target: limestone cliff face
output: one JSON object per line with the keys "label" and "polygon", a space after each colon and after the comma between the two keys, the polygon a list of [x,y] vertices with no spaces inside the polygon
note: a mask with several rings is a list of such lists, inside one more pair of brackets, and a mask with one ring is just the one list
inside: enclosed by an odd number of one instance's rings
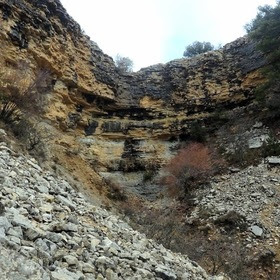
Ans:
{"label": "limestone cliff face", "polygon": [[261,54],[256,51],[253,44],[245,38],[241,38],[219,50],[206,53],[190,59],[180,59],[142,69],[136,73],[121,74],[115,67],[112,58],[104,54],[94,42],[84,35],[79,26],[67,13],[58,0],[24,0],[20,1],[8,0],[0,0],[0,38],[1,42],[0,51],[5,67],[15,68],[22,61],[27,62],[31,70],[46,69],[52,74],[53,86],[50,92],[48,106],[44,119],[50,134],[50,147],[52,156],[78,176],[83,172],[86,182],[96,184],[97,177],[92,178],[89,174],[97,171],[104,176],[120,175],[121,171],[136,171],[159,167],[170,157],[176,141],[171,143],[171,139],[179,141],[180,137],[188,137],[194,119],[204,126],[217,110],[230,110],[238,106],[249,104],[253,98],[252,89],[263,80],[258,70],[265,62]]}

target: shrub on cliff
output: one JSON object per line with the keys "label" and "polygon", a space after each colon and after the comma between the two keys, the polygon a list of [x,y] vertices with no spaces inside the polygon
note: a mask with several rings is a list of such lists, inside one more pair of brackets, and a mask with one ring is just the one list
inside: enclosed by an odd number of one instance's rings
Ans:
{"label": "shrub on cliff", "polygon": [[133,62],[130,58],[126,57],[124,57],[118,54],[115,59],[115,64],[116,66],[122,73],[127,72],[132,72],[133,70]]}
{"label": "shrub on cliff", "polygon": [[[7,123],[11,123],[19,121],[22,114],[38,114],[42,112],[44,101],[44,94],[50,83],[49,82],[50,75],[48,71],[44,70],[40,70],[35,73],[31,73],[30,66],[26,63],[21,63],[12,67],[3,67],[0,73],[0,89],[1,93],[0,98],[0,118]],[[3,62],[1,64],[2,67]]]}
{"label": "shrub on cliff", "polygon": [[280,113],[280,45],[280,1],[278,1],[275,7],[267,5],[259,7],[259,11],[255,19],[253,19],[251,23],[246,25],[246,29],[248,33],[250,38],[254,40],[257,44],[257,48],[264,53],[267,59],[269,64],[263,69],[263,73],[267,81],[256,90],[257,96],[259,101],[263,101],[266,106],[273,110],[276,110],[279,115]]}
{"label": "shrub on cliff", "polygon": [[187,46],[186,46],[185,50],[183,54],[184,57],[192,57],[197,55],[203,53],[213,50],[214,50],[214,46],[209,42],[202,42],[196,41],[191,44]]}

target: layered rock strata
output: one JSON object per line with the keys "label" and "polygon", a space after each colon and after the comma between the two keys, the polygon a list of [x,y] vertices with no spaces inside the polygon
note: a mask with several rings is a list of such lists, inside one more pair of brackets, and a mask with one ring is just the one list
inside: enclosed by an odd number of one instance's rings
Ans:
{"label": "layered rock strata", "polygon": [[[180,59],[142,69],[135,73],[120,73],[109,56],[105,55],[94,42],[84,35],[79,26],[67,13],[58,0],[35,1],[31,0],[18,1],[8,0],[0,0],[0,11],[1,23],[0,36],[1,44],[0,49],[4,67],[16,69],[21,62],[28,63],[31,72],[40,69],[45,69],[51,73],[53,84],[48,96],[48,107],[44,117],[48,132],[50,155],[62,165],[68,167],[71,160],[80,163],[70,171],[78,174],[84,170],[88,170],[94,175],[94,170],[106,177],[120,177],[120,172],[135,172],[156,169],[169,159],[180,140],[189,137],[192,126],[195,121],[201,127],[211,130],[208,120],[219,112],[230,110],[235,107],[248,105],[253,98],[252,89],[263,80],[258,70],[265,62],[263,56],[255,50],[253,43],[246,38],[241,38],[216,51],[209,52],[190,59]],[[84,181],[88,184],[99,181],[98,176],[87,177]],[[141,176],[135,176],[132,184],[139,182]]]}

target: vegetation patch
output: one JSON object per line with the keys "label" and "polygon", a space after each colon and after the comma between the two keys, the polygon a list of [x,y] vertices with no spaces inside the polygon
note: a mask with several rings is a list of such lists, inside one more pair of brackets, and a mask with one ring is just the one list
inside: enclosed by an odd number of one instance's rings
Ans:
{"label": "vegetation patch", "polygon": [[187,145],[178,152],[165,167],[167,175],[163,177],[162,182],[167,186],[168,192],[171,196],[176,196],[180,195],[184,197],[191,193],[192,190],[199,185],[206,184],[209,180],[211,176],[219,172],[223,169],[224,165],[224,161],[218,157],[217,153],[201,143],[193,142]]}
{"label": "vegetation patch", "polygon": [[263,105],[269,109],[272,116],[280,116],[280,53],[280,1],[278,1],[275,7],[267,5],[259,7],[259,12],[256,17],[252,22],[246,25],[246,29],[251,39],[255,41],[259,50],[263,52],[269,64],[261,71],[266,79],[265,83],[259,86],[256,90],[256,96],[258,101]]}

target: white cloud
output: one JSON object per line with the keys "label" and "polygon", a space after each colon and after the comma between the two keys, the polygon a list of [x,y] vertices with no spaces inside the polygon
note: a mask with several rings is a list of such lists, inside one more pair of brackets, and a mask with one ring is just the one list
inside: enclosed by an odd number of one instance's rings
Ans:
{"label": "white cloud", "polygon": [[238,0],[232,1],[216,0],[109,0],[60,0],[71,15],[77,20],[86,32],[101,48],[106,53],[114,57],[118,53],[124,56],[130,57],[134,62],[135,70],[153,64],[181,57],[185,46],[196,40],[205,41],[209,41],[215,44],[229,42],[245,34],[243,26],[256,16],[258,6],[266,4],[275,4],[275,0]]}

